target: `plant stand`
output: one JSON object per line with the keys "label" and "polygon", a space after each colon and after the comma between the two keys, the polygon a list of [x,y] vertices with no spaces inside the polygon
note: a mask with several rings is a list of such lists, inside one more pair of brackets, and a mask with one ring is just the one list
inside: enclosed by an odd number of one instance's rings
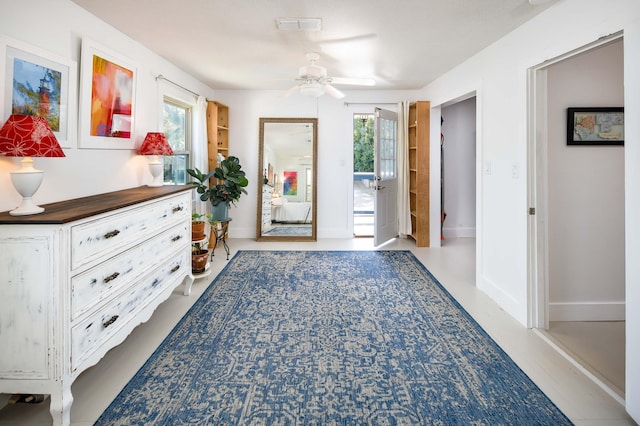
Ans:
{"label": "plant stand", "polygon": [[192,273],[194,280],[197,279],[208,277],[211,273],[211,266],[209,261],[206,265],[205,269],[203,272],[199,273]]}
{"label": "plant stand", "polygon": [[222,243],[227,255],[226,260],[229,260],[230,250],[226,240],[228,229],[228,224],[233,219],[229,218],[224,219],[226,220],[221,220],[216,228],[211,230],[212,236],[216,236],[214,242],[211,252],[211,257],[213,258],[218,242],[222,242]]}

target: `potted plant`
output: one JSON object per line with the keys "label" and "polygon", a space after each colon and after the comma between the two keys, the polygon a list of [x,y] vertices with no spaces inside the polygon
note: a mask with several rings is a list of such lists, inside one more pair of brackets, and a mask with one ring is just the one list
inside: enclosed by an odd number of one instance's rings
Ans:
{"label": "potted plant", "polygon": [[[202,173],[198,168],[192,169],[187,169],[187,173],[195,180],[188,183],[195,186],[201,200],[210,202],[212,210],[213,219],[221,221],[228,219],[228,208],[230,204],[235,205],[240,198],[242,194],[248,194],[244,188],[249,184],[244,171],[241,168],[238,157],[230,156],[220,161],[218,166],[212,171],[206,174]],[[210,180],[213,176],[218,182],[214,185],[210,185]]]}
{"label": "potted plant", "polygon": [[[196,241],[199,240],[204,239],[205,235],[205,226],[206,222],[202,219],[206,216],[205,215],[193,212],[192,215],[192,241]],[[211,215],[208,213],[207,217]]]}
{"label": "potted plant", "polygon": [[209,256],[209,252],[208,247],[204,246],[205,242],[201,241],[199,242],[192,242],[192,260],[191,264],[192,268],[192,273],[197,274],[205,272]]}

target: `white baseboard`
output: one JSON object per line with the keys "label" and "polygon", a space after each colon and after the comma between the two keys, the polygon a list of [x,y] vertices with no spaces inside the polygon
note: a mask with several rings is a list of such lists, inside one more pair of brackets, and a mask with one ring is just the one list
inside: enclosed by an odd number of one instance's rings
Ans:
{"label": "white baseboard", "polygon": [[572,303],[549,303],[549,321],[621,321],[625,320],[625,302],[574,302]]}

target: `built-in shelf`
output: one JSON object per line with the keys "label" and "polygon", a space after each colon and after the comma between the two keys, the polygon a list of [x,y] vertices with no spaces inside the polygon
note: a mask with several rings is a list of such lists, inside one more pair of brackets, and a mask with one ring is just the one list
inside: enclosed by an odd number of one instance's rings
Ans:
{"label": "built-in shelf", "polygon": [[208,164],[209,170],[214,170],[217,165],[217,155],[219,151],[224,157],[228,157],[229,141],[229,108],[217,101],[208,101],[207,110],[207,127],[208,149]]}
{"label": "built-in shelf", "polygon": [[409,109],[408,144],[410,179],[409,184],[411,219],[411,225],[412,231],[410,236],[416,241],[416,246],[423,247],[428,247],[430,242],[429,219],[430,215],[429,200],[429,155],[430,143],[429,136],[430,104],[426,101],[419,101],[410,104]]}

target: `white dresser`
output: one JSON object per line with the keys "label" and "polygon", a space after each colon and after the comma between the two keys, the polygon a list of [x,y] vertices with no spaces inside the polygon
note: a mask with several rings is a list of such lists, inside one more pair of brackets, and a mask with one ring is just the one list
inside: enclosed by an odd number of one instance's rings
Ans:
{"label": "white dresser", "polygon": [[272,197],[273,187],[267,185],[263,185],[262,190],[262,217],[261,228],[262,234],[270,230],[272,225],[271,218],[271,201]]}
{"label": "white dresser", "polygon": [[50,410],[55,425],[69,425],[72,400],[71,385],[81,372],[99,361],[108,350],[121,343],[137,325],[148,320],[158,305],[169,297],[178,285],[185,283],[184,295],[189,295],[193,279],[191,272],[191,186],[165,186],[156,188],[142,187],[45,205],[45,212],[38,215],[15,217],[0,212],[0,366],[0,393],[51,394]]}

